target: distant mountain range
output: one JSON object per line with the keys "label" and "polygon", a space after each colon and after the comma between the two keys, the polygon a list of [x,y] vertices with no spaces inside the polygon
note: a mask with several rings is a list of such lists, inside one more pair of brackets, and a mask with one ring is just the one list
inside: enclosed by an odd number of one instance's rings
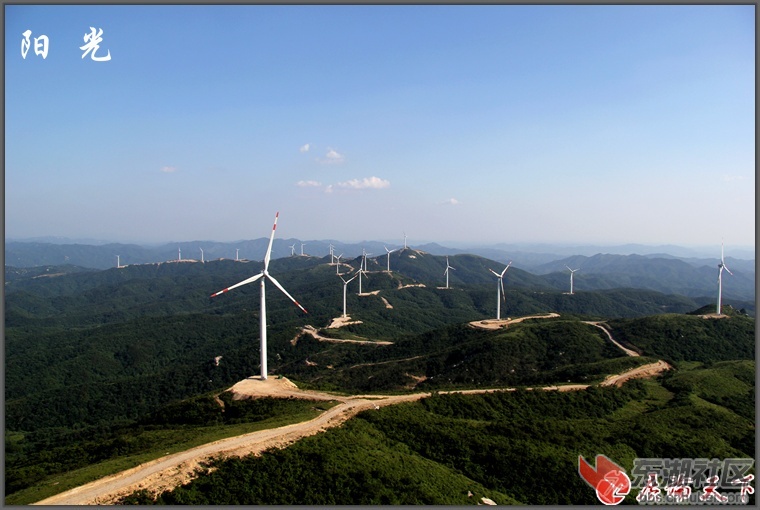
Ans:
{"label": "distant mountain range", "polygon": [[[452,256],[452,266],[463,265],[470,254],[493,261],[493,270],[512,261],[512,268],[504,281],[530,279],[533,286],[560,290],[569,287],[569,267],[580,270],[574,275],[575,291],[585,291],[624,288],[637,288],[692,297],[712,296],[717,293],[718,258],[680,257],[666,253],[630,254],[625,255],[608,253],[562,255],[558,253],[543,253],[505,249],[501,247],[485,247],[468,250],[454,249],[431,243],[414,248],[422,255],[433,255],[429,265],[407,257],[414,251],[405,249],[406,257],[400,257],[400,247],[375,241],[344,243],[335,240],[305,241],[291,238],[273,240],[272,259],[304,255],[322,258],[328,257],[331,243],[336,256],[341,254],[343,262],[355,259],[366,251],[376,270],[385,269],[387,262],[386,249],[395,250],[391,256],[391,266],[401,263],[400,273],[427,282],[440,280],[446,265],[442,255]],[[5,245],[5,265],[17,268],[70,265],[96,269],[115,268],[118,259],[120,265],[129,265],[184,260],[210,261],[222,259],[261,260],[268,244],[267,237],[230,243],[207,241],[182,242],[151,246],[113,243],[100,245],[10,241]],[[755,261],[726,256],[726,265],[734,274],[724,276],[724,297],[749,301],[755,300]],[[471,271],[461,266],[451,273],[452,284],[482,283],[491,277],[479,261]],[[673,250],[687,254],[687,249]],[[631,249],[640,245],[626,245]]]}

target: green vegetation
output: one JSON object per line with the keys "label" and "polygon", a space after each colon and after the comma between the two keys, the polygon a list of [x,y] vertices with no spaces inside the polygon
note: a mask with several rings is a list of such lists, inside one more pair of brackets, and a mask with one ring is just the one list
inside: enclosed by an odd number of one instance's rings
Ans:
{"label": "green vegetation", "polygon": [[[578,475],[578,454],[590,460],[601,452],[630,472],[635,457],[676,458],[729,458],[754,456],[754,421],[724,407],[700,401],[701,386],[675,388],[676,381],[722,381],[723,395],[736,395],[729,380],[754,368],[753,361],[709,369],[696,367],[673,376],[667,387],[654,381],[632,381],[620,388],[611,387],[572,392],[515,391],[474,395],[436,395],[421,401],[364,412],[337,429],[303,440],[286,449],[266,452],[261,456],[218,463],[214,472],[158,497],[157,504],[476,504],[482,495],[502,504],[599,504],[593,491]],[[124,499],[123,503],[155,503],[147,493],[136,493]],[[636,504],[634,490],[625,503]],[[468,490],[475,494],[474,499],[466,496]]]}
{"label": "green vegetation", "polygon": [[[358,296],[349,288],[348,310],[361,323],[328,332],[328,336],[392,341],[392,346],[320,342],[298,331],[308,323],[322,329],[342,310],[342,289],[333,267],[314,257],[292,257],[271,262],[279,281],[310,310],[307,317],[277,291],[268,293],[269,374],[283,374],[304,387],[344,392],[399,392],[600,382],[605,376],[662,358],[678,367],[659,384],[637,383],[630,394],[611,389],[600,401],[571,396],[540,397],[517,391],[513,417],[452,417],[424,407],[447,401],[463,409],[478,400],[439,400],[372,413],[329,435],[330,441],[356,443],[381,453],[370,461],[352,458],[344,448],[340,460],[316,456],[295,479],[319,465],[327,478],[318,483],[342,487],[315,501],[471,503],[466,490],[504,503],[544,501],[503,481],[492,481],[485,453],[492,445],[507,464],[535,453],[553,474],[572,456],[559,448],[590,436],[623,462],[633,453],[665,451],[666,441],[678,441],[684,451],[738,454],[755,440],[746,423],[754,424],[754,319],[738,312],[718,321],[680,313],[699,306],[688,298],[630,289],[564,294],[540,283],[532,274],[510,269],[503,315],[512,317],[558,311],[561,318],[524,321],[496,332],[473,328],[465,323],[494,316],[494,281],[442,291],[435,282],[425,287],[397,288],[417,281],[415,275],[372,273],[363,291],[381,290],[380,295]],[[263,399],[253,403],[236,403],[223,396],[224,412],[212,395],[259,371],[259,287],[250,285],[210,300],[209,293],[257,273],[259,265],[223,261],[204,264],[160,264],[90,272],[69,266],[7,271],[5,341],[6,504],[26,503],[96,477],[195,444],[309,415],[314,404]],[[456,454],[473,465],[419,452],[436,445],[415,445],[391,433],[391,421],[432,436],[413,415],[420,413],[446,437],[447,426],[462,432],[468,426],[498,439],[498,423],[526,432],[519,441],[505,434],[507,446],[462,438]],[[539,399],[549,398],[558,409],[599,405],[610,412],[596,417],[612,429],[604,434],[592,431],[591,421],[561,422],[560,417],[548,419],[551,425],[513,421],[549,404]],[[626,357],[599,329],[580,321],[608,318],[613,336],[644,356]],[[443,272],[440,257],[419,256],[419,279]],[[407,447],[394,462],[409,466],[398,475],[385,468],[384,454]],[[457,273],[484,271],[485,259],[462,257]],[[612,442],[613,432],[635,436],[638,443]],[[343,466],[349,458],[353,466],[350,476],[324,466]],[[690,438],[679,423],[691,423],[696,433]],[[716,424],[716,433],[705,426],[717,419],[735,432]],[[412,260],[391,260],[395,272]],[[365,485],[371,488],[366,497],[355,492]],[[539,445],[545,435],[557,444]],[[485,473],[472,478],[469,469]],[[384,482],[373,485],[371,474]],[[629,420],[640,428],[626,429]],[[272,500],[289,501],[284,494]]]}
{"label": "green vegetation", "polygon": [[47,430],[28,434],[6,433],[6,504],[28,504],[107,475],[131,468],[150,460],[224,438],[307,420],[333,406],[336,402],[315,402],[302,400],[265,398],[246,400],[233,400],[231,393],[225,392],[218,396],[204,395],[168,405],[134,423],[125,423],[110,427],[94,427],[73,431],[65,429]]}
{"label": "green vegetation", "polygon": [[692,361],[699,361],[707,363],[727,360],[746,359],[755,360],[755,319],[740,315],[717,319],[706,319],[693,315],[664,314],[663,315],[630,319],[620,319],[608,321],[614,337],[623,344],[635,346],[646,355],[661,358],[671,362]]}

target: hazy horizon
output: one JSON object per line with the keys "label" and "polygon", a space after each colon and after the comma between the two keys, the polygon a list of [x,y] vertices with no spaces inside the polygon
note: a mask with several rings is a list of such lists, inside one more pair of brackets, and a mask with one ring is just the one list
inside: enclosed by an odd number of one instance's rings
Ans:
{"label": "hazy horizon", "polygon": [[[278,238],[378,240],[402,244],[405,231],[411,244],[456,243],[467,246],[505,244],[686,246],[746,249],[755,245],[755,6],[748,5],[462,5],[458,6],[224,5],[8,5],[5,9],[6,160],[5,239],[54,236],[146,244],[218,239],[224,243],[268,237],[276,210],[280,212]],[[86,55],[81,48],[91,29],[103,30],[98,48]],[[45,35],[50,43],[46,57],[37,53],[36,38]],[[29,29],[32,44],[24,58],[22,40]]]}

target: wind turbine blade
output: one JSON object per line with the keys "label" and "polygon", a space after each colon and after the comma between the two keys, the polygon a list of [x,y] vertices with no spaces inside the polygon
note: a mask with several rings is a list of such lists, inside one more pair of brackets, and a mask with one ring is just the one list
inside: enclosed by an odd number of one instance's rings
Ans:
{"label": "wind turbine blade", "polygon": [[503,283],[503,279],[500,279],[501,291],[502,300],[505,302],[506,300]]}
{"label": "wind turbine blade", "polygon": [[489,267],[489,271],[493,274],[498,277],[500,277],[500,275],[491,269]]}
{"label": "wind turbine blade", "polygon": [[279,213],[277,211],[274,221],[273,227],[264,261],[264,270],[267,272],[270,259],[271,251],[272,246],[278,219]]}
{"label": "wind turbine blade", "polygon": [[501,277],[505,274],[507,270],[511,265],[512,261],[509,262],[509,263],[499,276]]}
{"label": "wind turbine blade", "polygon": [[273,283],[297,306],[303,311],[306,313],[308,313],[306,309],[291,296],[281,285],[275,278],[268,274],[267,273],[267,278]]}
{"label": "wind turbine blade", "polygon": [[238,283],[211,295],[211,297],[215,297],[221,294],[228,292],[228,291],[246,284],[251,283],[257,280],[263,276],[263,272],[256,275]]}
{"label": "wind turbine blade", "polygon": [[354,275],[351,279],[349,279],[347,283],[351,283],[350,282],[358,277],[358,274]]}
{"label": "wind turbine blade", "polygon": [[733,276],[733,274],[725,265],[724,263],[723,268],[724,269],[729,273],[729,274]]}

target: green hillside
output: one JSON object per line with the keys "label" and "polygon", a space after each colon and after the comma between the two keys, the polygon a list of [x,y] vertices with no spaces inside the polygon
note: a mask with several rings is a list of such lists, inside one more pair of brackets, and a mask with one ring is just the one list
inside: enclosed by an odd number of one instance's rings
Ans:
{"label": "green hillside", "polygon": [[[267,452],[261,456],[216,463],[214,472],[152,500],[146,493],[137,493],[122,500],[126,503],[193,504],[476,504],[483,495],[501,504],[599,504],[593,491],[578,475],[578,454],[590,459],[601,452],[631,473],[633,458],[752,458],[754,454],[754,421],[725,407],[703,401],[700,386],[675,388],[680,381],[710,379],[726,388],[732,387],[730,371],[695,367],[663,382],[634,381],[621,388],[597,388],[580,392],[546,392],[524,391],[471,395],[437,395],[420,401],[364,412],[343,426],[303,440],[286,449]],[[745,390],[735,387],[723,396],[727,398],[746,398]],[[753,362],[732,369],[755,371]],[[625,504],[635,504],[636,489],[627,498]]]}

